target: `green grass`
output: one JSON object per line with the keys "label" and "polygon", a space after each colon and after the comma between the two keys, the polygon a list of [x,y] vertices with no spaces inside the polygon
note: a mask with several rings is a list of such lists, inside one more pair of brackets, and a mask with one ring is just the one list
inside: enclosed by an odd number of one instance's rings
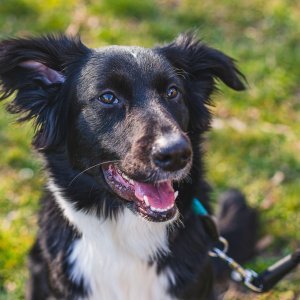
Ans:
{"label": "green grass", "polygon": [[[101,0],[80,1],[70,0],[59,1],[21,0],[0,0],[0,38],[54,32],[81,33],[84,42],[91,46],[98,46],[110,44],[138,44],[146,47],[169,41],[179,33],[191,29],[198,29],[200,35],[206,42],[238,59],[240,68],[247,76],[249,87],[244,93],[235,93],[220,83],[221,92],[215,94],[215,116],[214,129],[207,136],[207,163],[208,177],[214,189],[213,197],[232,186],[242,189],[251,203],[261,212],[261,236],[269,235],[274,239],[267,252],[249,265],[260,271],[281,256],[300,246],[300,85],[300,6],[299,1],[279,0],[262,1],[234,0],[156,0]],[[30,150],[31,125],[16,125],[13,118],[5,113],[2,104],[0,113],[0,299],[22,299],[27,274],[26,267],[26,254],[32,243],[36,232],[36,215],[43,178],[41,170],[42,165],[36,154]],[[300,299],[300,275],[298,270],[271,292],[259,299]],[[258,299],[251,294],[250,299]]]}

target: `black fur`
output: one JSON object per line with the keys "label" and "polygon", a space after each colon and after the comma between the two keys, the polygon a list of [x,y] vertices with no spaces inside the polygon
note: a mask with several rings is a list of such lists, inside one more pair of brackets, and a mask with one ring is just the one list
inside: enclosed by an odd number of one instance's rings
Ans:
{"label": "black fur", "polygon": [[[207,254],[209,240],[199,220],[191,210],[192,197],[199,197],[209,211],[209,189],[204,177],[202,158],[202,134],[210,128],[211,115],[209,111],[210,97],[215,88],[216,80],[220,80],[233,89],[244,90],[243,76],[236,67],[233,60],[221,52],[207,46],[190,34],[180,35],[172,44],[151,49],[129,48],[140,52],[138,64],[125,47],[113,47],[96,51],[83,45],[78,38],[67,37],[62,35],[37,38],[4,40],[0,44],[0,68],[1,100],[17,91],[8,107],[9,112],[20,114],[20,121],[33,120],[36,129],[33,145],[44,157],[47,171],[52,180],[63,189],[66,197],[78,210],[95,211],[99,217],[117,218],[120,211],[127,209],[123,201],[111,191],[100,172],[99,164],[108,161],[116,161],[121,169],[134,180],[153,182],[177,175],[181,180],[174,183],[179,191],[177,203],[184,225],[169,235],[171,254],[158,260],[158,272],[170,267],[178,279],[176,285],[171,285],[170,294],[185,299],[208,299],[213,296],[212,273]],[[45,299],[47,295],[61,299],[74,299],[88,294],[88,287],[72,282],[68,276],[71,267],[67,262],[71,242],[80,237],[80,233],[65,220],[52,195],[49,191],[43,198],[39,221],[39,235],[31,253],[32,275],[28,299]],[[193,152],[193,162],[189,173],[167,174],[156,168],[151,159],[152,145],[158,137],[173,132],[179,133],[189,139]],[[120,103],[111,107],[103,107],[97,96],[109,89],[113,90],[120,99]],[[171,83],[179,87],[180,95],[176,100],[165,100],[165,90]]]}

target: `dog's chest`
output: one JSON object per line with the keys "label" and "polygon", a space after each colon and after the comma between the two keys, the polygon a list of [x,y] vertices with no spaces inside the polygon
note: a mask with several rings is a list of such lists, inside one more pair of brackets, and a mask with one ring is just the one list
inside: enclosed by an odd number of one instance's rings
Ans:
{"label": "dog's chest", "polygon": [[158,251],[164,252],[168,251],[166,224],[161,224],[149,223],[142,219],[134,215],[127,209],[115,220],[100,220],[96,217],[79,212],[74,210],[66,201],[60,203],[66,217],[82,234],[81,238],[73,242],[70,251],[69,261],[71,268],[70,274],[71,280],[77,283],[83,282],[88,292],[88,297],[83,299],[98,300],[116,300],[120,299],[132,300],[147,299],[164,300],[171,299],[167,292],[170,272],[157,274],[156,268],[156,264],[149,265],[149,259],[158,254]]}
{"label": "dog's chest", "polygon": [[83,238],[75,243],[70,260],[74,263],[72,271],[73,280],[80,282],[82,278],[89,292],[89,296],[84,299],[97,300],[115,300],[138,300],[142,299],[149,300],[160,300],[171,299],[167,294],[168,280],[165,274],[158,275],[154,265],[151,266],[145,261],[136,255],[127,252],[121,251],[120,245],[113,245],[113,242],[104,240],[93,243]]}

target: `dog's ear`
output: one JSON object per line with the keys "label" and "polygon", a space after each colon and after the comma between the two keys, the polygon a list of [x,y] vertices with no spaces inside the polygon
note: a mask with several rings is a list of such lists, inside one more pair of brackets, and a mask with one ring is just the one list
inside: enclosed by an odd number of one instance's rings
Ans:
{"label": "dog's ear", "polygon": [[243,82],[245,78],[241,72],[237,68],[233,59],[229,57],[220,51],[209,47],[196,38],[194,34],[188,33],[179,36],[175,41],[170,44],[160,48],[158,48],[158,51],[165,56],[178,71],[180,73],[188,76],[193,80],[201,80],[213,82],[214,79],[221,79],[226,85],[235,90],[244,90],[245,86]]}
{"label": "dog's ear", "polygon": [[67,109],[65,101],[61,95],[64,85],[68,78],[68,69],[78,62],[89,50],[83,45],[78,37],[73,38],[62,35],[54,36],[43,36],[45,37],[35,38],[10,39],[0,42],[0,101],[17,92],[8,106],[8,111],[12,113],[16,113],[20,114],[19,121],[34,120],[36,132],[33,144],[39,149],[48,149],[57,145],[61,142],[66,132]]}
{"label": "dog's ear", "polygon": [[210,94],[214,91],[216,80],[221,80],[232,89],[240,91],[245,89],[244,83],[245,78],[241,72],[236,67],[234,60],[217,50],[207,46],[198,39],[191,33],[180,35],[175,41],[168,45],[161,47],[155,49],[168,60],[174,68],[176,73],[180,76],[184,78],[190,110],[190,132],[204,132],[210,128],[211,115],[206,104],[210,104]]}

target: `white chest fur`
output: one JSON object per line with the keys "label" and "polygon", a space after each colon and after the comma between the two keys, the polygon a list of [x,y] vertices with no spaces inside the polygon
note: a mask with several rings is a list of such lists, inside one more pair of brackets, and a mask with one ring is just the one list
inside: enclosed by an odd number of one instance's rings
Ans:
{"label": "white chest fur", "polygon": [[57,202],[62,209],[66,218],[72,224],[82,233],[82,237],[73,244],[73,248],[69,259],[73,266],[72,273],[72,278],[76,283],[83,279],[86,286],[90,288],[89,300],[167,300],[172,299],[167,293],[168,283],[169,279],[174,280],[170,271],[160,273],[160,276],[156,272],[156,266],[148,264],[149,258],[157,255],[158,251],[168,252],[167,235],[167,225],[163,223],[151,223],[135,215],[127,209],[115,220],[108,219],[102,220],[92,215],[77,211],[72,206],[62,195],[58,188],[53,183],[49,183],[49,188],[54,194]]}

